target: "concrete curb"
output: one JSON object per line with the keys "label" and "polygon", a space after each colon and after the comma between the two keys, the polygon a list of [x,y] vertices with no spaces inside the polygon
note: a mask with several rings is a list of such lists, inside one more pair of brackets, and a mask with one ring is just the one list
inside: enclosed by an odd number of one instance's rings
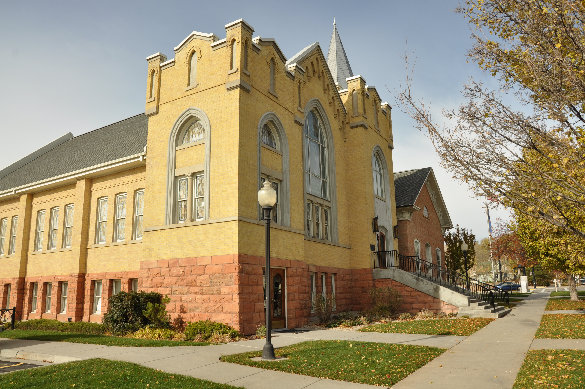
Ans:
{"label": "concrete curb", "polygon": [[31,352],[19,350],[13,350],[10,349],[6,350],[0,350],[0,357],[5,358],[20,359],[34,361],[53,363],[57,364],[82,360],[82,358],[72,357]]}

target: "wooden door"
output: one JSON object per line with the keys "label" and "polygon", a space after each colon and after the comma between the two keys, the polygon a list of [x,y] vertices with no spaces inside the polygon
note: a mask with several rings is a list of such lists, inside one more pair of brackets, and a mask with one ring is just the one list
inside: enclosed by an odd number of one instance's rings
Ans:
{"label": "wooden door", "polygon": [[274,329],[285,328],[286,323],[285,300],[285,273],[284,269],[276,269],[272,268],[270,273],[272,281],[271,285],[272,289],[271,292],[272,296],[271,300],[272,304],[272,326]]}

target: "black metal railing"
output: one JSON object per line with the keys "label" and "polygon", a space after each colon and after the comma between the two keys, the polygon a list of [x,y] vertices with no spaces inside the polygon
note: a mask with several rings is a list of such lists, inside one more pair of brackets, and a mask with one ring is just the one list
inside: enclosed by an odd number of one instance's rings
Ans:
{"label": "black metal railing", "polygon": [[1,326],[0,327],[3,328],[3,324],[9,322],[11,323],[11,329],[15,329],[16,308],[14,307],[12,308],[0,309],[0,322]]}
{"label": "black metal railing", "polygon": [[489,303],[495,308],[496,301],[503,301],[509,304],[509,292],[501,290],[490,284],[482,282],[469,276],[465,273],[458,271],[446,269],[446,268],[425,260],[416,256],[409,256],[399,255],[395,249],[391,251],[384,251],[372,252],[374,268],[388,268],[395,267],[408,272],[412,273],[455,291]]}

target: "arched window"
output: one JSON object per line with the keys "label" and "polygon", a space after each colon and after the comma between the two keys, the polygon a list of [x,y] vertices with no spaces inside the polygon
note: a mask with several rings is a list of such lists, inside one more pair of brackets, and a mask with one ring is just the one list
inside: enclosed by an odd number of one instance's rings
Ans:
{"label": "arched window", "polygon": [[198,142],[203,140],[205,136],[205,130],[203,126],[199,120],[195,120],[192,124],[190,124],[179,139],[180,140],[178,146]]}
{"label": "arched window", "polygon": [[261,134],[261,138],[262,144],[270,147],[274,149],[279,150],[279,146],[277,140],[277,139],[274,134],[273,131],[268,123],[267,123],[262,126]]}
{"label": "arched window", "polygon": [[436,248],[436,263],[438,268],[440,268],[442,264],[441,263],[441,250],[438,248]]}
{"label": "arched window", "polygon": [[[272,112],[268,112],[261,117],[258,126],[258,183],[260,188],[265,180],[270,181],[277,193],[277,203],[272,214],[273,222],[285,226],[290,226],[290,211],[289,200],[290,196],[289,183],[289,155],[287,138],[282,124],[278,117]],[[262,147],[269,147],[274,153],[280,154],[280,158],[275,155],[281,166],[276,166],[264,165],[262,158],[263,152]],[[260,218],[262,209],[258,209]]]}
{"label": "arched window", "polygon": [[149,99],[153,99],[154,97],[155,79],[155,70],[153,69],[150,74],[149,81]]}
{"label": "arched window", "polygon": [[353,116],[357,116],[359,111],[358,110],[358,92],[355,90],[353,90],[352,93],[352,102]]}
{"label": "arched window", "polygon": [[234,38],[231,42],[230,49],[230,70],[235,70],[236,68],[236,41]]}
{"label": "arched window", "polygon": [[243,52],[243,68],[244,70],[248,70],[248,42],[247,39],[244,43]]}
{"label": "arched window", "polygon": [[191,55],[189,61],[188,85],[189,86],[194,86],[196,83],[197,62],[197,53],[194,51]]}
{"label": "arched window", "polygon": [[270,92],[275,93],[276,93],[275,86],[275,63],[274,59],[271,59],[270,62]]}
{"label": "arched window", "polygon": [[307,116],[305,122],[306,155],[305,158],[305,173],[307,184],[307,191],[312,195],[325,199],[329,198],[328,184],[327,159],[327,142],[324,130],[323,124],[318,115],[312,110]]}
{"label": "arched window", "polygon": [[303,145],[305,185],[305,215],[306,223],[305,232],[308,237],[337,242],[337,220],[335,184],[335,173],[333,145],[329,123],[322,106],[317,100],[311,100],[304,109],[306,113],[304,127]]}
{"label": "arched window", "polygon": [[374,153],[372,157],[373,178],[374,192],[375,195],[383,199],[385,198],[384,187],[385,187],[384,172],[384,168],[379,156],[378,153]]}
{"label": "arched window", "polygon": [[[198,108],[189,108],[179,116],[172,129],[169,137],[167,167],[167,189],[165,218],[166,224],[184,223],[209,219],[209,177],[210,155],[210,126],[208,116]],[[203,146],[205,154],[203,164],[195,165],[191,168],[176,169],[176,159],[177,153],[192,153],[191,149],[184,150],[183,145],[187,145],[200,142]]]}

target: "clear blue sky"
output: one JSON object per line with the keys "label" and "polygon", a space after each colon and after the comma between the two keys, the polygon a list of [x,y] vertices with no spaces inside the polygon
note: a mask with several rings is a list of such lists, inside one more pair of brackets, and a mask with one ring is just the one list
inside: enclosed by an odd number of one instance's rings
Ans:
{"label": "clear blue sky", "polygon": [[3,54],[0,66],[0,130],[1,138],[0,169],[68,132],[78,135],[144,111],[146,87],[146,56],[160,51],[172,59],[173,48],[193,30],[214,33],[221,38],[225,36],[225,24],[242,17],[255,28],[254,36],[274,38],[287,58],[312,42],[319,41],[326,54],[334,16],[354,74],[361,74],[393,107],[395,149],[393,158],[395,171],[433,166],[454,224],[472,228],[478,239],[487,236],[486,219],[481,200],[473,198],[464,185],[453,180],[450,174],[442,169],[431,143],[397,107],[395,98],[406,77],[404,55],[407,51],[414,62],[414,93],[431,104],[434,117],[439,118],[443,109],[455,108],[462,101],[460,91],[470,77],[492,83],[473,63],[468,63],[466,53],[471,47],[470,30],[464,19],[454,11],[459,2],[450,0],[316,1],[279,2],[275,1],[87,1],[13,1],[4,3],[0,15],[0,48]]}

